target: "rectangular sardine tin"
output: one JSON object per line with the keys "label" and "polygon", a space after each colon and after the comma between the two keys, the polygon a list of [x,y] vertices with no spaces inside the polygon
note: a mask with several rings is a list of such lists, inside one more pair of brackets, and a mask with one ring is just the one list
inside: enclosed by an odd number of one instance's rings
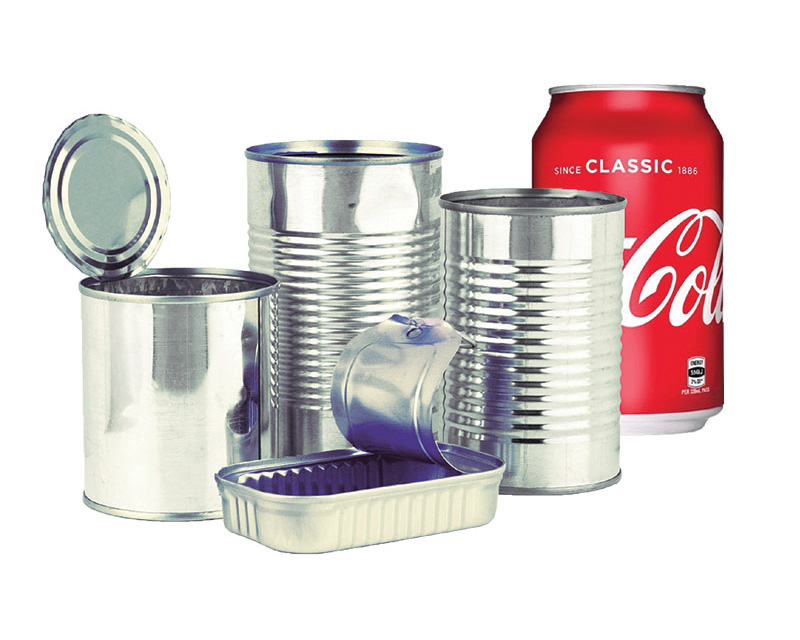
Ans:
{"label": "rectangular sardine tin", "polygon": [[504,465],[497,457],[453,445],[441,445],[446,454],[458,464],[459,472],[436,464],[353,450],[338,450],[301,456],[241,463],[221,469],[215,478],[222,498],[224,525],[231,531],[279,551],[299,553],[318,553],[352,548],[486,525],[494,517]]}

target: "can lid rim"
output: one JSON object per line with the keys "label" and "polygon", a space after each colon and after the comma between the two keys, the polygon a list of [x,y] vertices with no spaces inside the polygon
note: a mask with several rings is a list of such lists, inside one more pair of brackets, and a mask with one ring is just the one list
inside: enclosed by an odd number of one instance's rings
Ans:
{"label": "can lid rim", "polygon": [[213,268],[162,268],[160,269],[147,269],[125,280],[137,280],[152,277],[202,277],[221,278],[244,281],[256,285],[256,288],[238,292],[226,292],[197,295],[152,295],[137,293],[123,293],[106,291],[101,288],[114,282],[90,277],[79,282],[79,289],[82,295],[107,301],[153,304],[204,304],[237,301],[263,297],[277,290],[279,280],[267,274],[241,270]]}
{"label": "can lid rim", "polygon": [[434,145],[419,143],[380,140],[307,140],[303,141],[276,142],[257,145],[246,148],[245,155],[247,159],[261,162],[310,165],[387,165],[426,162],[440,158],[443,154],[442,148]]}
{"label": "can lid rim", "polygon": [[[47,227],[56,245],[66,258],[85,275],[104,280],[123,279],[142,272],[157,253],[167,229],[170,212],[170,191],[164,163],[150,140],[134,125],[118,117],[105,114],[89,114],[72,122],[60,135],[51,152],[45,170],[42,201]],[[122,235],[98,235],[98,229],[124,229]]]}
{"label": "can lid rim", "polygon": [[[603,192],[572,189],[517,188],[498,188],[453,192],[442,195],[439,201],[443,209],[467,213],[492,215],[521,216],[535,215],[556,216],[596,214],[624,210],[627,202],[624,197]],[[520,198],[562,198],[566,200],[579,197],[599,199],[605,203],[594,205],[566,205],[562,207],[545,206],[535,207],[471,204],[472,200]]]}
{"label": "can lid rim", "polygon": [[550,95],[569,93],[595,91],[651,91],[681,93],[704,95],[706,91],[704,87],[688,85],[648,84],[585,84],[581,85],[563,85],[552,87],[548,90]]}

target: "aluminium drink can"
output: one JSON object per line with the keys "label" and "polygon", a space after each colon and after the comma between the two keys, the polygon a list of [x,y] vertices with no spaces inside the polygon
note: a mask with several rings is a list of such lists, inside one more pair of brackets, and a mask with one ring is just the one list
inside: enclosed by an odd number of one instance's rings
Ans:
{"label": "aluminium drink can", "polygon": [[723,140],[704,105],[705,90],[699,87],[658,85],[581,85],[550,88],[551,106],[532,140],[532,186],[586,189],[620,194],[626,198],[622,320],[622,434],[671,433],[699,430],[723,406],[722,215],[723,181]]}

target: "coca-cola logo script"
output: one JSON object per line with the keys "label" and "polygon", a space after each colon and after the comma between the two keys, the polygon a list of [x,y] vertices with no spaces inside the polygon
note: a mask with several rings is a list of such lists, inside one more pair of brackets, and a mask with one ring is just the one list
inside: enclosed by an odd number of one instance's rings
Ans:
{"label": "coca-cola logo script", "polygon": [[636,249],[623,269],[623,326],[631,328],[647,324],[666,310],[670,324],[675,327],[682,326],[697,313],[701,313],[702,322],[707,325],[722,322],[722,236],[723,224],[720,215],[712,209],[687,209],[665,222],[636,248],[637,238],[625,238],[625,249]]}

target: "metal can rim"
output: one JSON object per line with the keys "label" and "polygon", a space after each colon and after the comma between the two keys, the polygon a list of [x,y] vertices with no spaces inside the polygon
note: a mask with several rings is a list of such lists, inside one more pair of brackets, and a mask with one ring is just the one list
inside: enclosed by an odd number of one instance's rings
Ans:
{"label": "metal can rim", "polygon": [[[596,214],[624,210],[627,201],[624,197],[603,192],[572,189],[530,188],[496,188],[453,192],[440,196],[439,203],[443,209],[459,212],[492,215],[545,215],[550,216]],[[560,198],[567,199],[579,197],[599,199],[605,201],[604,204],[555,207],[550,206],[536,207],[480,205],[470,204],[470,200],[480,200],[492,198],[513,198],[524,197]]]}
{"label": "metal can rim", "polygon": [[245,154],[247,159],[261,162],[310,165],[385,165],[427,162],[440,158],[443,153],[441,147],[423,143],[404,142],[380,140],[308,140],[268,143],[252,146],[246,149]]}
{"label": "metal can rim", "polygon": [[553,95],[569,93],[593,91],[653,91],[694,94],[699,95],[704,95],[706,91],[704,87],[688,85],[646,84],[580,84],[576,85],[562,85],[549,88],[549,94]]}
{"label": "metal can rim", "polygon": [[[118,117],[106,114],[89,114],[74,121],[61,133],[50,154],[45,170],[42,201],[47,227],[55,244],[65,257],[86,276],[106,280],[126,278],[144,271],[159,249],[167,229],[170,213],[170,191],[165,164],[151,141],[134,125]],[[97,158],[99,153],[88,144],[99,141],[123,151],[138,169],[137,185],[128,184],[105,157],[107,175],[103,176],[105,185],[111,184],[111,202],[104,200],[104,207],[88,217],[104,227],[111,222],[140,229],[135,235],[127,234],[124,244],[110,238],[89,240],[69,202],[76,194],[95,200],[99,197],[90,186],[75,178],[74,164],[78,155]],[[137,194],[141,185],[147,193],[144,208],[132,207],[131,186]]]}
{"label": "metal can rim", "polygon": [[119,280],[113,281],[86,278],[80,282],[79,288],[82,295],[108,301],[153,304],[205,304],[237,301],[263,297],[277,290],[279,283],[278,279],[267,274],[242,270],[211,268],[164,268],[160,269],[148,269],[126,280],[140,279],[154,277],[208,277],[244,281],[257,287],[239,292],[212,293],[200,295],[168,295],[109,292],[97,287],[120,282]]}

